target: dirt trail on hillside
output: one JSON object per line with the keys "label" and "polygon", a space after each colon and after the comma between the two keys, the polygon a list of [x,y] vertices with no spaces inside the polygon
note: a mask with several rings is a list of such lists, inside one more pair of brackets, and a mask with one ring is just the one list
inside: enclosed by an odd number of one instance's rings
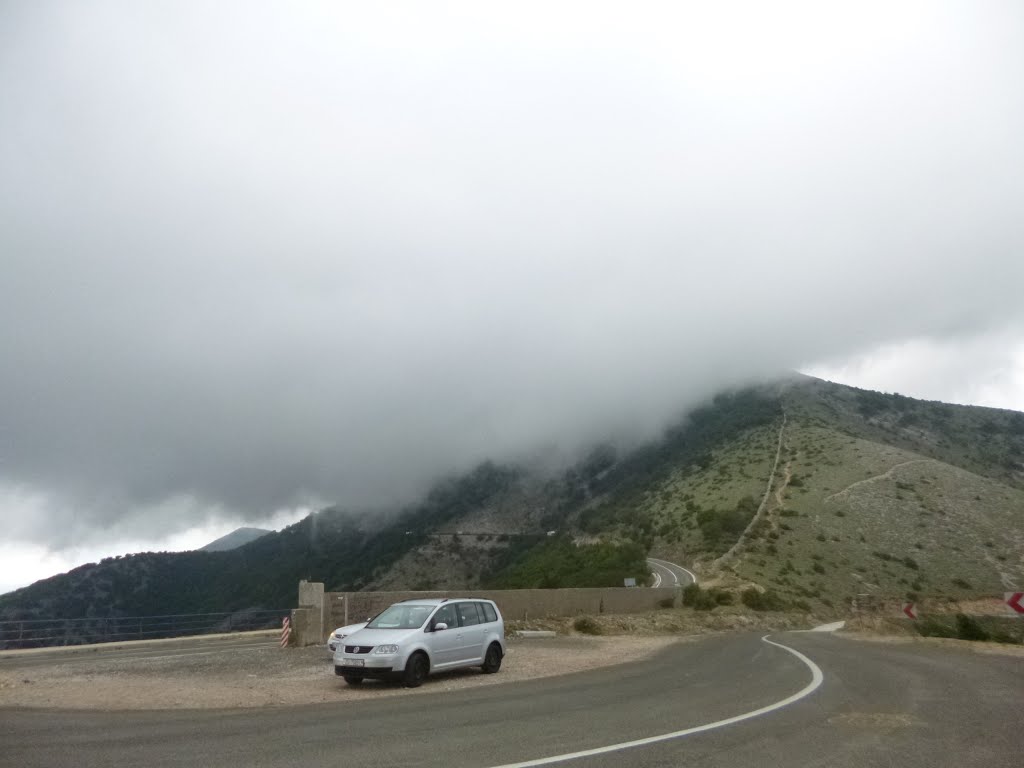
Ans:
{"label": "dirt trail on hillside", "polygon": [[912,460],[896,464],[884,473],[855,482],[835,493],[825,497],[824,502],[827,503],[841,496],[862,485],[874,482],[883,479],[891,478],[893,472],[900,468],[915,464],[934,462],[934,459],[920,459],[918,460]]}
{"label": "dirt trail on hillside", "polygon": [[779,530],[780,518],[780,513],[784,506],[784,495],[792,478],[792,461],[788,459],[783,469],[783,479],[774,493],[775,504],[767,511],[767,518],[770,524],[771,530],[776,532]]}
{"label": "dirt trail on hillside", "polygon": [[[748,525],[741,534],[737,540],[729,550],[710,564],[711,571],[719,568],[737,555],[757,525],[765,516],[771,496],[782,451],[787,417],[785,410],[783,408],[783,419],[780,427],[776,454],[773,463],[768,479],[766,489],[758,509]],[[788,484],[788,475],[786,480]]]}

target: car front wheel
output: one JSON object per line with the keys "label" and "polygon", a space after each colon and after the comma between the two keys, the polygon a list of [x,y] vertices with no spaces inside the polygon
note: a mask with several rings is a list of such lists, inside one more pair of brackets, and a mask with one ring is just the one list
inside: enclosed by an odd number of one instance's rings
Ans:
{"label": "car front wheel", "polygon": [[501,666],[503,657],[500,646],[496,643],[492,643],[487,650],[482,668],[483,672],[490,674],[498,672]]}
{"label": "car front wheel", "polygon": [[429,673],[429,661],[426,655],[420,651],[412,655],[407,662],[403,677],[403,684],[407,687],[413,688],[418,687],[424,682]]}
{"label": "car front wheel", "polygon": [[359,685],[363,683],[364,677],[360,675],[347,674],[342,677],[348,685]]}

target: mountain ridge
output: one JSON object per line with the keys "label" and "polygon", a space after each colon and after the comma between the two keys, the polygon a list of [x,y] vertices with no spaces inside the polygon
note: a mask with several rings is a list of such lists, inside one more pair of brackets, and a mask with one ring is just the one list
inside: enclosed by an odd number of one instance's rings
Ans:
{"label": "mountain ridge", "polygon": [[228,533],[201,547],[196,550],[209,552],[230,550],[249,543],[274,531],[252,527],[240,527]]}
{"label": "mountain ridge", "polygon": [[328,589],[420,589],[621,584],[624,576],[644,577],[643,555],[650,554],[693,566],[706,582],[728,589],[768,589],[796,608],[829,609],[864,591],[895,594],[952,593],[962,595],[1024,583],[1024,478],[1024,414],[1013,411],[922,401],[797,376],[719,395],[667,429],[660,439],[626,452],[602,444],[565,471],[552,475],[486,461],[468,473],[441,481],[418,503],[373,514],[329,507],[285,529],[224,552],[140,553],[84,566],[0,597],[0,618],[12,619],[216,611],[288,607],[300,578],[324,582]]}

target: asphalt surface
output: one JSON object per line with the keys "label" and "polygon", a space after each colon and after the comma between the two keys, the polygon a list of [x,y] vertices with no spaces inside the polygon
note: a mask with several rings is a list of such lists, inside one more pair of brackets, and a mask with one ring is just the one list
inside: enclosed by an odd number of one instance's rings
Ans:
{"label": "asphalt surface", "polygon": [[[680,731],[758,710],[807,689],[812,682],[812,668],[789,651],[764,643],[759,634],[733,634],[680,643],[651,659],[577,674],[445,694],[443,675],[429,680],[437,696],[393,696],[359,703],[219,712],[90,712],[0,710],[0,766],[101,766],[134,764],[150,766],[240,765],[251,766],[430,766],[491,768]],[[825,634],[781,633],[771,638],[802,653],[823,672],[819,688],[780,709],[711,730],[660,742],[554,764],[603,768],[671,766],[798,766],[1019,767],[1024,761],[1024,732],[1019,718],[1024,697],[1024,658],[925,646],[868,643]]]}
{"label": "asphalt surface", "polygon": [[692,572],[680,565],[656,558],[648,558],[647,562],[655,578],[653,586],[668,587],[680,586],[684,587],[692,583],[696,583],[696,578]]}
{"label": "asphalt surface", "polygon": [[[277,646],[276,632],[272,635],[265,632],[227,635],[190,637],[171,640],[101,644],[85,646],[65,646],[24,651],[0,651],[0,670],[29,668],[47,666],[58,662],[62,665],[115,659],[126,664],[162,658],[173,658],[197,655],[201,656],[231,651],[244,652],[251,649]],[[0,755],[0,765],[4,764]]]}

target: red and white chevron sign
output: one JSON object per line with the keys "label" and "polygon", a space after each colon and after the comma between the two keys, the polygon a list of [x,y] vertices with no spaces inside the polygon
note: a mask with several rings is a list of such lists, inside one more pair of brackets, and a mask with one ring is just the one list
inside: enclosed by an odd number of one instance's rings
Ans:
{"label": "red and white chevron sign", "polygon": [[910,619],[917,619],[917,610],[915,604],[907,602],[903,604],[902,608],[902,612]]}
{"label": "red and white chevron sign", "polygon": [[1024,592],[1004,592],[1004,598],[1007,605],[1019,615],[1024,616]]}

